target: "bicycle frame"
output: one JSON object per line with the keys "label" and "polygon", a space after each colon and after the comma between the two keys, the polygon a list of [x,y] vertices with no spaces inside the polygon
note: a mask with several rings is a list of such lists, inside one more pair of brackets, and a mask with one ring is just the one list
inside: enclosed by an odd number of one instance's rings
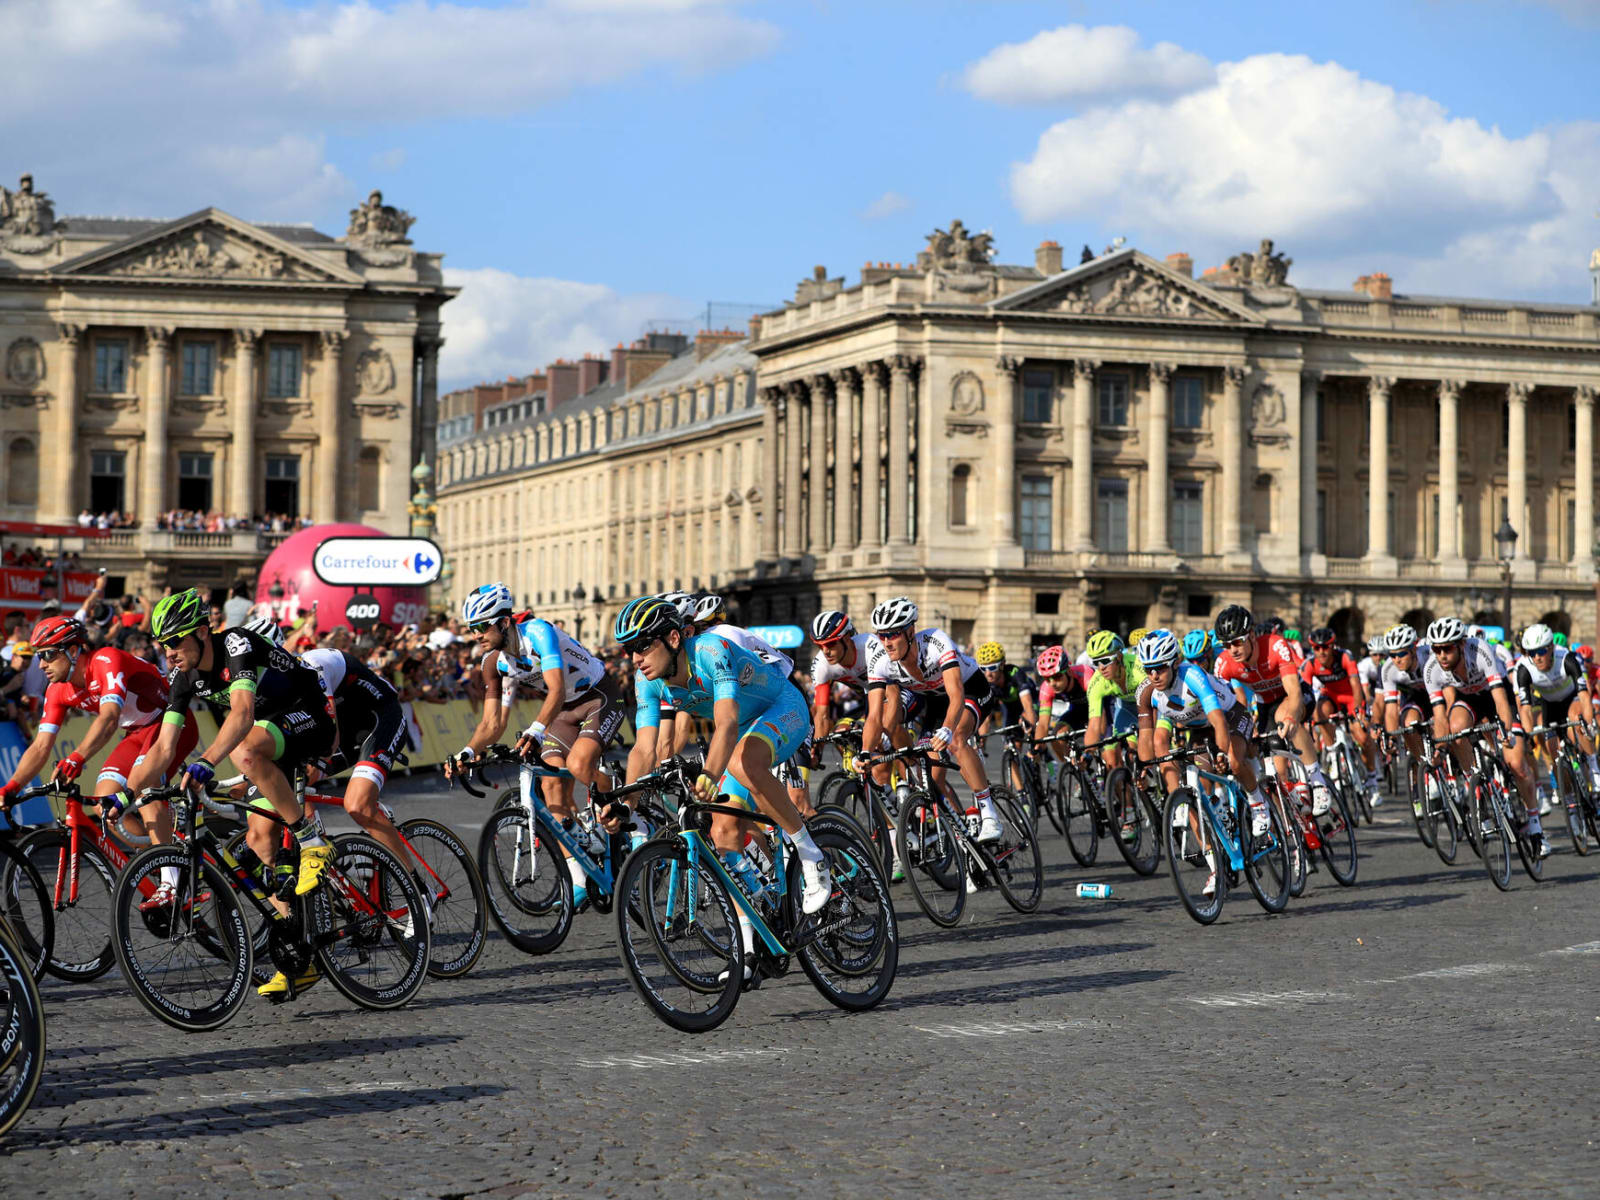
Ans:
{"label": "bicycle frame", "polygon": [[1202,770],[1192,757],[1184,757],[1182,770],[1185,785],[1197,799],[1219,842],[1228,855],[1230,870],[1237,872],[1244,870],[1245,863],[1242,845],[1237,835],[1229,830],[1209,790],[1201,786],[1201,780],[1221,786],[1234,806],[1246,798],[1240,786],[1230,778]]}

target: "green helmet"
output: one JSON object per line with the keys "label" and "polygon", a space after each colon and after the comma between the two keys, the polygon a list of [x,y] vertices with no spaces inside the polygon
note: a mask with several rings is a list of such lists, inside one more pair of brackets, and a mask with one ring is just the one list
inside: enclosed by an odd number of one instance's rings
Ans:
{"label": "green helmet", "polygon": [[163,598],[157,603],[152,616],[152,634],[157,643],[170,643],[206,625],[208,613],[206,602],[196,587]]}
{"label": "green helmet", "polygon": [[1124,650],[1124,644],[1118,635],[1108,630],[1099,630],[1092,634],[1088,640],[1086,649],[1090,659],[1099,659],[1114,655]]}

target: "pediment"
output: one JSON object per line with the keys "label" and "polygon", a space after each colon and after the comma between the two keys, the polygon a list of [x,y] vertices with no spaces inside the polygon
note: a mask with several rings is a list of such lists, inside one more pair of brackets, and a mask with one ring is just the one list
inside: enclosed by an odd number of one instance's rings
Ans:
{"label": "pediment", "polygon": [[999,300],[994,307],[1000,310],[1123,318],[1160,318],[1197,321],[1260,324],[1263,319],[1250,310],[1136,251],[1130,250],[1082,265]]}
{"label": "pediment", "polygon": [[74,259],[61,267],[61,274],[140,279],[180,279],[248,283],[332,283],[361,284],[361,278],[353,272],[312,258],[299,248],[269,232],[215,209],[208,209]]}

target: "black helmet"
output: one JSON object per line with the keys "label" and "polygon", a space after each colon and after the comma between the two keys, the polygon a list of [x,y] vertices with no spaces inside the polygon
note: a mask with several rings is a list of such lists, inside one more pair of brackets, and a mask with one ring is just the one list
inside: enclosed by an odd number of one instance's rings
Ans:
{"label": "black helmet", "polygon": [[1232,604],[1222,609],[1214,622],[1214,631],[1218,641],[1225,643],[1253,633],[1253,620],[1250,611],[1242,605]]}
{"label": "black helmet", "polygon": [[1275,634],[1282,634],[1286,627],[1285,621],[1281,617],[1273,615],[1266,618],[1264,623],[1268,626],[1268,632]]}
{"label": "black helmet", "polygon": [[1309,643],[1314,647],[1322,647],[1334,645],[1336,641],[1336,634],[1332,628],[1324,626],[1314,629],[1309,636]]}

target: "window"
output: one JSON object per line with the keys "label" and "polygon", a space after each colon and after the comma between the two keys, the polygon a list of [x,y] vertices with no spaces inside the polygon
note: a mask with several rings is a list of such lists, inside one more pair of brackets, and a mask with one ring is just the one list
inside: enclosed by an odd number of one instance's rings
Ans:
{"label": "window", "polygon": [[1173,548],[1179,555],[1198,555],[1204,553],[1203,522],[1203,485],[1196,481],[1176,482],[1173,486],[1170,522],[1171,526],[1170,535]]}
{"label": "window", "polygon": [[205,396],[213,393],[215,357],[215,343],[208,341],[185,341],[182,345],[182,370],[181,391],[184,395]]}
{"label": "window", "polygon": [[300,512],[299,481],[300,471],[300,460],[298,456],[280,455],[267,455],[265,461],[265,473],[263,502],[266,512],[296,517]]}
{"label": "window", "polygon": [[1048,369],[1028,369],[1023,372],[1022,422],[1047,423],[1052,420],[1055,379],[1053,371]]}
{"label": "window", "polygon": [[969,523],[968,502],[972,470],[968,464],[959,464],[953,470],[950,492],[950,525],[954,528],[966,527]]}
{"label": "window", "polygon": [[36,445],[30,439],[18,437],[12,440],[7,447],[6,464],[6,503],[11,506],[30,507],[38,504],[38,453]]}
{"label": "window", "polygon": [[1173,380],[1172,407],[1172,419],[1174,428],[1198,429],[1203,426],[1205,403],[1205,390],[1204,381],[1201,377],[1190,375],[1179,375]]}
{"label": "window", "polygon": [[95,344],[94,370],[95,391],[99,393],[124,393],[127,387],[128,342],[124,339],[98,339]]}
{"label": "window", "polygon": [[1053,495],[1052,480],[1046,476],[1028,476],[1023,478],[1021,485],[1021,507],[1020,540],[1024,549],[1039,550],[1049,550],[1053,547],[1052,529]]}
{"label": "window", "polygon": [[1127,479],[1102,479],[1097,481],[1097,544],[1100,549],[1114,553],[1122,553],[1128,551],[1128,505],[1129,487]]}
{"label": "window", "polygon": [[1213,595],[1206,593],[1189,593],[1186,597],[1186,616],[1193,618],[1208,618],[1213,610],[1214,604]]}
{"label": "window", "polygon": [[1128,380],[1126,374],[1106,373],[1097,376],[1098,410],[1097,423],[1102,426],[1117,427],[1127,426]]}
{"label": "window", "polygon": [[1577,448],[1577,418],[1576,404],[1567,406],[1567,448],[1569,452],[1575,453]]}
{"label": "window", "polygon": [[206,512],[212,508],[213,455],[209,453],[179,453],[179,460],[177,506],[181,509]]}
{"label": "window", "polygon": [[125,453],[118,451],[93,451],[90,455],[90,484],[89,507],[94,514],[123,512],[125,501]]}
{"label": "window", "polygon": [[286,398],[299,396],[302,359],[300,347],[295,345],[271,345],[268,351],[267,396],[271,398]]}
{"label": "window", "polygon": [[1316,418],[1316,434],[1318,442],[1322,443],[1327,441],[1326,422],[1326,408],[1325,393],[1321,385],[1316,385],[1316,400],[1315,404]]}
{"label": "window", "polygon": [[1060,609],[1060,593],[1052,592],[1048,593],[1035,593],[1034,602],[1034,611],[1036,615],[1059,615]]}

